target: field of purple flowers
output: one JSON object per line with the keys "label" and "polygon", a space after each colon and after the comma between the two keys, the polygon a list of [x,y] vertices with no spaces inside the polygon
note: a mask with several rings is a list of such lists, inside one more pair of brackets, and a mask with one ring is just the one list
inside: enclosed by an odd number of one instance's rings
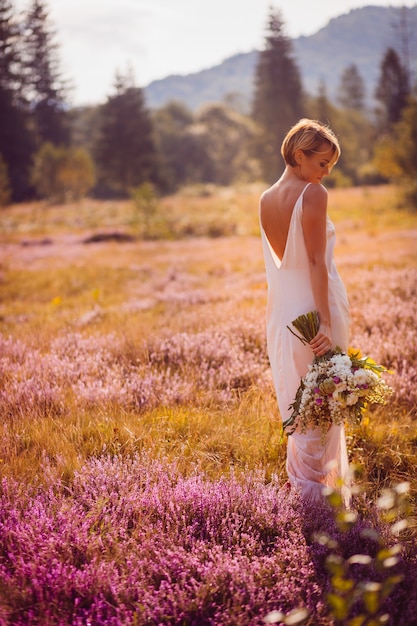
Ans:
{"label": "field of purple flowers", "polygon": [[[387,407],[370,410],[362,425],[348,432],[350,459],[362,467],[362,492],[355,497],[358,520],[343,533],[331,509],[308,510],[285,488],[285,444],[280,443],[280,428],[265,346],[265,281],[259,236],[249,234],[168,241],[104,241],[88,245],[85,233],[39,232],[30,238],[30,212],[22,213],[14,235],[2,234],[0,266],[3,298],[0,304],[0,479],[0,625],[232,625],[259,625],[271,611],[290,612],[305,606],[311,615],[302,622],[316,626],[332,624],[410,626],[417,623],[417,551],[415,546],[417,359],[417,217],[396,225],[394,210],[376,203],[375,214],[382,219],[366,226],[343,207],[335,220],[339,235],[338,264],[349,293],[352,312],[351,345],[393,370],[385,379],[395,389]],[[369,584],[368,595],[353,602],[348,618],[330,611],[327,595],[340,574],[329,574],[324,561],[332,550],[345,560],[360,553],[370,559],[352,565],[354,580]],[[398,537],[389,528],[398,517],[384,518],[376,503],[381,490],[406,481],[410,486],[408,526]],[[399,554],[385,569],[374,566],[376,557],[397,544]],[[363,607],[373,605],[374,622],[360,618]],[[386,593],[381,591],[383,580],[402,574]],[[315,541],[312,535],[325,531],[333,541]],[[354,196],[345,191],[347,208]],[[295,613],[286,623],[300,623]]]}
{"label": "field of purple flowers", "polygon": [[[262,472],[249,472],[238,478],[232,473],[215,481],[208,481],[199,470],[185,477],[173,463],[151,459],[145,454],[129,458],[104,456],[86,462],[67,488],[53,480],[41,487],[27,487],[9,478],[3,481],[0,526],[2,540],[1,577],[1,623],[6,624],[187,624],[263,624],[262,617],[272,610],[289,611],[295,607],[307,607],[313,616],[311,624],[333,624],[326,611],[325,593],[329,586],[328,577],[323,564],[326,548],[309,540],[313,530],[326,529],[336,540],[339,534],[328,511],[311,511],[307,511],[274,480],[266,484]],[[403,556],[394,569],[402,572],[405,581],[385,604],[395,624],[412,624],[416,609],[416,566],[413,559]],[[358,553],[373,556],[381,547],[368,531],[377,525],[375,511],[368,511],[367,520],[360,520],[353,531],[340,537],[340,550],[345,558]]]}

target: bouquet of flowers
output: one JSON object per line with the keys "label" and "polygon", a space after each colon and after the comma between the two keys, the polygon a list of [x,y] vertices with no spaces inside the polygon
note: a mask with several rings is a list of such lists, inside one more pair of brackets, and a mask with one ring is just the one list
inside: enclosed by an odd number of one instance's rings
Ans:
{"label": "bouquet of flowers", "polygon": [[[366,406],[373,403],[387,404],[387,397],[394,391],[382,380],[381,373],[388,370],[368,357],[361,358],[359,351],[346,353],[338,347],[319,357],[315,357],[306,375],[302,378],[294,401],[290,406],[293,410],[291,415],[283,424],[283,430],[291,435],[297,428],[302,432],[320,426],[324,435],[332,424],[350,423],[355,424],[360,423]],[[296,334],[291,328],[287,327],[303,344],[308,344],[319,331],[319,316],[317,311],[312,311],[299,317],[291,323],[301,335]]]}

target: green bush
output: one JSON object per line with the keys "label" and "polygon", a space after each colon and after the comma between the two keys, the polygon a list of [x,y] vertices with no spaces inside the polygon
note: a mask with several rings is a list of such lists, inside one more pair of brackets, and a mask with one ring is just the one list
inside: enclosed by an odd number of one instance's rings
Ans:
{"label": "green bush", "polygon": [[36,155],[32,172],[32,181],[39,197],[62,203],[81,200],[95,184],[95,174],[93,161],[87,151],[83,148],[69,148],[59,147],[49,143],[44,143]]}
{"label": "green bush", "polygon": [[160,239],[170,237],[170,226],[160,210],[159,202],[155,186],[149,182],[145,182],[140,185],[131,189],[130,194],[135,207],[135,222],[139,229],[141,236],[145,239]]}

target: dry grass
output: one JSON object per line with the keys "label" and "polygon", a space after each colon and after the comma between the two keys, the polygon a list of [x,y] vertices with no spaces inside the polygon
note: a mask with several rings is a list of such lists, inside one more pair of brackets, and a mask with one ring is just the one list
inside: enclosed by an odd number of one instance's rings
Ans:
{"label": "dry grass", "polygon": [[[266,294],[264,268],[258,228],[257,204],[261,185],[242,188],[218,190],[210,195],[190,192],[161,200],[161,207],[182,232],[204,232],[204,236],[177,240],[83,243],[90,234],[119,231],[135,235],[135,216],[131,203],[103,203],[87,200],[78,205],[54,207],[39,204],[10,207],[2,212],[0,261],[2,300],[0,307],[0,331],[5,336],[11,336],[46,352],[53,338],[67,332],[81,332],[84,336],[115,333],[123,359],[136,359],[145,338],[168,333],[196,332],[219,325],[232,318],[253,319],[263,325]],[[1,422],[1,472],[29,480],[42,474],[45,458],[61,479],[70,480],[74,470],[87,458],[104,453],[126,454],[145,449],[156,455],[180,458],[184,471],[196,465],[213,476],[230,470],[261,467],[269,474],[284,475],[285,446],[279,442],[279,424],[274,395],[253,388],[241,394],[239,402],[223,406],[159,408],[139,414],[114,405],[92,406],[80,412],[70,394],[61,413]],[[337,261],[349,292],[361,290],[359,271],[375,267],[375,281],[380,267],[414,267],[417,259],[417,215],[396,209],[396,190],[384,187],[373,189],[332,190],[330,214],[338,229]],[[411,480],[414,495],[417,489],[413,466],[417,460],[415,411],[394,407],[392,414],[380,410],[372,421],[349,434],[351,455],[364,466],[366,484],[372,492],[392,481]]]}

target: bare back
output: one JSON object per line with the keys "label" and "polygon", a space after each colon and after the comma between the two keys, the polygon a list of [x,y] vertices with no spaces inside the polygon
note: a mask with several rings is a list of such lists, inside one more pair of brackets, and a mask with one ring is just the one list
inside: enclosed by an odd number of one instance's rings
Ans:
{"label": "bare back", "polygon": [[306,184],[305,181],[284,180],[280,179],[272,186],[262,194],[260,201],[260,218],[262,226],[270,244],[278,258],[282,260],[285,250],[291,218],[294,207],[297,200]]}

